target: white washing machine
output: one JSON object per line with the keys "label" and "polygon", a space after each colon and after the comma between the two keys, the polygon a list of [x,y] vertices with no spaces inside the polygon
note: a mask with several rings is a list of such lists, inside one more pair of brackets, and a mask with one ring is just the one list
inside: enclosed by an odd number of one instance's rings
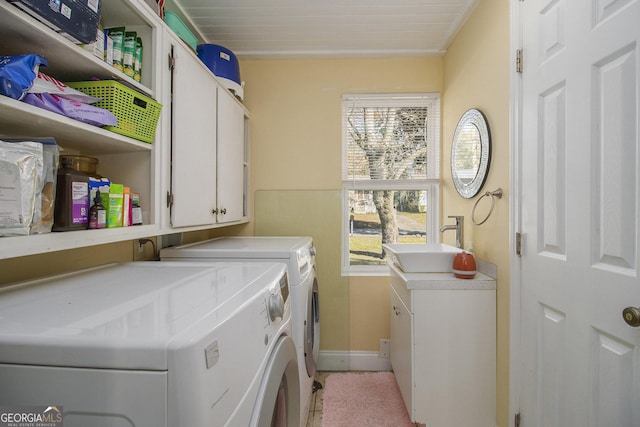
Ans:
{"label": "white washing machine", "polygon": [[225,260],[263,262],[267,260],[287,263],[290,281],[292,305],[293,336],[298,355],[301,384],[301,426],[306,424],[314,381],[319,351],[320,332],[319,297],[315,261],[315,249],[311,237],[286,236],[280,237],[263,236],[251,237],[240,236],[219,238],[187,245],[165,248],[160,251],[161,261],[174,261],[183,260],[196,261]]}
{"label": "white washing machine", "polygon": [[183,263],[137,262],[112,265],[10,286],[0,291],[0,403],[10,406],[37,405],[62,407],[64,427],[78,427],[275,426],[297,427],[299,423],[299,381],[295,345],[292,340],[289,289],[285,263]]}

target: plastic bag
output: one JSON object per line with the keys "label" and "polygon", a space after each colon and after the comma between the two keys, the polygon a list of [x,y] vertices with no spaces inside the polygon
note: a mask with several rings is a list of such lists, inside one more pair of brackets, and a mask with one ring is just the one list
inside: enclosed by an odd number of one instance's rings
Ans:
{"label": "plastic bag", "polygon": [[10,143],[0,140],[0,236],[21,235],[28,235],[33,220],[37,190],[42,187],[43,165],[43,151],[42,144],[33,142]]}
{"label": "plastic bag", "polygon": [[23,100],[26,103],[55,113],[60,114],[85,123],[96,126],[103,126],[108,125],[113,126],[117,126],[118,122],[116,117],[110,111],[94,106],[73,101],[48,93],[40,93],[38,94],[28,93]]}
{"label": "plastic bag", "polygon": [[86,104],[92,104],[102,100],[99,98],[93,97],[70,87],[54,78],[38,71],[37,76],[28,92],[31,93],[47,93],[59,96],[59,97]]}
{"label": "plastic bag", "polygon": [[30,234],[42,234],[51,232],[54,221],[54,207],[56,192],[57,171],[59,160],[59,149],[54,138],[22,138],[14,139],[3,139],[4,142],[13,143],[32,142],[42,144],[43,168],[39,186],[36,190],[34,210],[33,218],[30,229]]}
{"label": "plastic bag", "polygon": [[28,54],[29,55],[9,56],[0,56],[0,94],[19,100],[23,98],[31,87],[37,74],[40,65],[47,65],[46,59],[40,55]]}

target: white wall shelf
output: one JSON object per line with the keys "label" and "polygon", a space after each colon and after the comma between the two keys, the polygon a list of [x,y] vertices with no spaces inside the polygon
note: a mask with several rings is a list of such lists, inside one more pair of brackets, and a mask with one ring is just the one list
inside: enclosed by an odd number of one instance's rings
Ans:
{"label": "white wall shelf", "polygon": [[87,155],[113,154],[126,152],[151,151],[152,145],[94,126],[89,125],[78,121],[4,96],[0,96],[0,135],[7,129],[11,129],[11,135],[28,135],[32,137],[52,137],[65,143],[65,148],[81,151]]}

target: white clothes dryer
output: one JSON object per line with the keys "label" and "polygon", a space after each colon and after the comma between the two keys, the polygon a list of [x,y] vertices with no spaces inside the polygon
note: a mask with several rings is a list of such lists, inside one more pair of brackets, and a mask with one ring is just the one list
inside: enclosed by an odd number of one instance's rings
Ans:
{"label": "white clothes dryer", "polygon": [[291,336],[290,295],[285,263],[185,263],[136,262],[111,265],[9,286],[0,291],[0,403],[15,408],[34,405],[62,407],[64,427],[101,427],[252,426],[299,426],[299,381],[295,345]]}
{"label": "white clothes dryer", "polygon": [[301,387],[301,426],[306,424],[313,388],[319,351],[320,331],[319,294],[315,260],[316,251],[311,237],[303,236],[238,236],[220,238],[174,247],[163,248],[160,252],[161,261],[176,261],[180,260],[197,261],[219,260],[253,262],[275,261],[284,262],[288,265],[291,291],[292,307],[293,338],[297,349]]}

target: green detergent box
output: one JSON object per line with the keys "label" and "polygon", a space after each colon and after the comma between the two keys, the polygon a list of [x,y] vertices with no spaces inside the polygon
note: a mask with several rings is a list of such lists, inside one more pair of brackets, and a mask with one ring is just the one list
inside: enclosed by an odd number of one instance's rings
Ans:
{"label": "green detergent box", "polygon": [[125,27],[115,27],[111,28],[106,28],[107,36],[112,39],[113,44],[113,48],[112,52],[113,58],[113,67],[120,71],[124,72],[124,57],[125,31]]}
{"label": "green detergent box", "polygon": [[106,203],[103,202],[107,214],[106,223],[106,228],[111,228],[122,227],[123,215],[124,189],[124,185],[111,183]]}

